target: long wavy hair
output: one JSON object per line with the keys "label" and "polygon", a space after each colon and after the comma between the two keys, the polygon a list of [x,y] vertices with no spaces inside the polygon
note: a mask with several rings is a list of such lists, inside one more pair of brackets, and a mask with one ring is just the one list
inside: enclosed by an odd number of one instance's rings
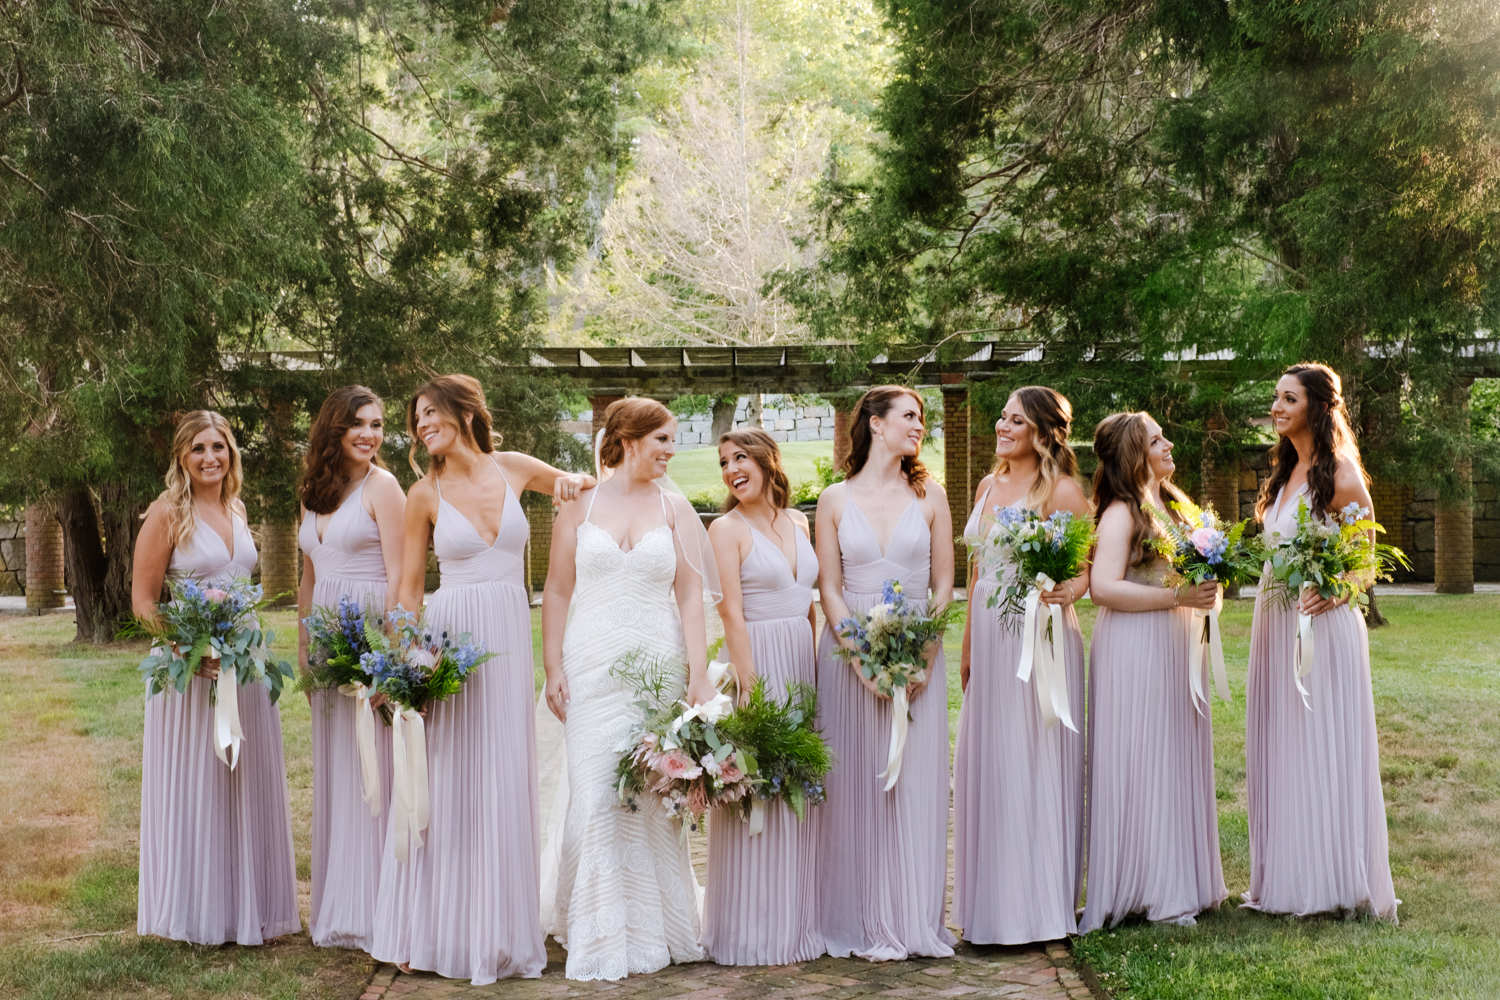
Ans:
{"label": "long wavy hair", "polygon": [[[461,438],[481,453],[493,453],[502,436],[495,432],[482,385],[477,379],[465,374],[453,374],[436,377],[418,388],[410,398],[406,408],[406,431],[412,441],[407,458],[411,467],[419,476],[427,475],[417,461],[418,436],[416,432],[418,400],[425,396],[443,416],[455,422]],[[432,455],[430,472],[435,476],[441,474],[445,463],[442,456]]]}
{"label": "long wavy hair", "polygon": [[[851,449],[843,464],[846,476],[851,478],[860,472],[868,460],[873,438],[870,422],[872,417],[885,418],[904,395],[916,400],[920,417],[925,425],[925,407],[919,394],[907,387],[892,385],[872,387],[859,398],[849,419]],[[902,456],[901,469],[908,484],[919,499],[925,497],[925,482],[929,474],[918,456]]]}
{"label": "long wavy hair", "polygon": [[[1350,460],[1368,485],[1369,478],[1363,467],[1342,393],[1340,376],[1329,367],[1320,363],[1301,363],[1288,366],[1281,374],[1297,377],[1306,397],[1307,423],[1313,439],[1313,452],[1307,478],[1312,512],[1331,515],[1338,461],[1342,457]],[[1281,436],[1271,454],[1271,474],[1261,489],[1256,504],[1256,517],[1263,519],[1266,511],[1287,483],[1299,460],[1298,453],[1290,438]]]}
{"label": "long wavy hair", "polygon": [[[1026,493],[1026,506],[1039,512],[1051,498],[1059,481],[1065,478],[1077,479],[1079,472],[1077,457],[1069,444],[1072,416],[1071,405],[1065,397],[1051,388],[1042,386],[1024,386],[1015,390],[1011,395],[1019,401],[1021,416],[1032,432],[1035,451],[1038,456],[1038,475]],[[997,454],[991,473],[1006,473],[1009,468],[1009,461]]]}
{"label": "long wavy hair", "polygon": [[672,412],[660,402],[646,397],[629,397],[612,402],[604,411],[602,435],[598,445],[598,471],[617,468],[624,462],[624,443],[643,438],[672,419]]}
{"label": "long wavy hair", "polygon": [[[359,384],[339,387],[327,397],[312,425],[308,447],[303,459],[298,491],[303,506],[316,514],[331,514],[337,510],[351,477],[342,445],[346,432],[356,424],[358,410],[372,403],[383,408],[383,401],[371,390]],[[384,463],[377,451],[373,463],[384,468]]]}
{"label": "long wavy hair", "polygon": [[221,502],[226,510],[232,513],[243,484],[243,464],[234,434],[226,418],[214,410],[198,410],[185,413],[178,422],[173,440],[171,461],[165,477],[166,489],[162,495],[166,502],[169,542],[174,549],[189,544],[195,532],[197,523],[191,477],[186,468],[186,458],[190,454],[194,438],[205,430],[215,430],[224,438],[229,456],[229,467],[222,481]]}
{"label": "long wavy hair", "polygon": [[[759,428],[742,428],[728,431],[720,435],[718,441],[719,447],[728,442],[738,445],[759,467],[764,477],[763,491],[775,511],[789,506],[790,496],[789,479],[784,469],[778,444],[771,435]],[[722,505],[722,510],[726,513],[738,506],[740,502],[731,491]]]}
{"label": "long wavy hair", "polygon": [[[1152,479],[1149,460],[1150,437],[1147,424],[1147,414],[1143,412],[1124,412],[1109,415],[1097,425],[1093,446],[1099,462],[1093,477],[1093,497],[1096,525],[1113,502],[1123,502],[1130,514],[1132,524],[1128,566],[1138,566],[1147,560],[1145,540],[1161,533],[1153,518],[1142,508],[1151,501],[1148,493]],[[1174,484],[1167,480],[1161,483],[1162,494],[1179,501],[1187,501],[1187,496]]]}

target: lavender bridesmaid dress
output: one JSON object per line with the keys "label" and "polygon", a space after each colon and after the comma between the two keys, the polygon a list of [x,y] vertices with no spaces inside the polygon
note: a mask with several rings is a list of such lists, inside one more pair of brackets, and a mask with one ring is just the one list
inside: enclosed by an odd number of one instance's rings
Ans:
{"label": "lavender bridesmaid dress", "polygon": [[[210,702],[211,681],[193,676],[185,692],[169,691],[145,697],[137,933],[208,945],[232,942],[250,946],[301,930],[280,715],[263,684],[244,685],[238,691],[238,709],[245,738],[233,771],[217,758],[213,746],[214,715]],[[211,585],[251,576],[257,557],[254,541],[243,518],[233,515],[233,553],[226,548],[220,535],[199,518],[190,541],[173,550],[167,576],[175,581],[190,577]]]}
{"label": "lavender bridesmaid dress", "polygon": [[[709,822],[708,866],[702,943],[712,961],[722,965],[783,965],[816,959],[824,950],[818,927],[816,868],[816,806],[801,823],[787,805],[766,805],[763,831],[752,838],[741,814],[716,809]],[[752,548],[739,570],[744,610],[756,670],[772,697],[783,698],[791,682],[817,684],[814,639],[808,616],[817,574],[817,554],[806,537],[796,529],[796,574],[778,545],[751,527]]]}
{"label": "lavender bridesmaid dress", "polygon": [[[336,691],[317,691],[312,696],[312,746],[314,773],[311,878],[311,938],[315,945],[370,950],[373,944],[373,925],[391,786],[391,730],[377,719],[376,745],[381,779],[380,813],[373,818],[363,796],[361,769],[355,738],[356,701]],[[363,482],[332,515],[319,539],[314,512],[307,511],[299,532],[299,545],[312,561],[315,575],[312,605],[336,609],[341,598],[350,597],[376,616],[384,614],[387,580],[378,525],[362,505]]]}
{"label": "lavender bridesmaid dress", "polygon": [[[1252,881],[1244,905],[1277,914],[1360,913],[1395,922],[1398,907],[1388,860],[1388,839],[1381,783],[1366,626],[1359,610],[1347,605],[1313,618],[1315,659],[1312,672],[1304,681],[1312,708],[1305,707],[1293,681],[1293,653],[1299,614],[1280,591],[1264,585],[1256,599],[1252,629],[1247,692],[1246,768]],[[1298,492],[1270,509],[1263,528],[1289,536],[1295,532]]]}
{"label": "lavender bridesmaid dress", "polygon": [[472,523],[448,502],[440,498],[432,540],[442,571],[441,585],[427,603],[427,621],[455,636],[466,633],[497,656],[478,667],[460,693],[429,708],[426,725],[431,816],[423,847],[413,848],[408,864],[398,862],[389,848],[384,852],[371,955],[380,961],[398,963],[483,985],[508,976],[540,977],[547,961],[539,917],[539,839],[533,701],[533,654],[528,594],[523,581],[523,552],[530,533],[523,509],[507,482],[504,512],[496,541],[487,546]]}
{"label": "lavender bridesmaid dress", "polygon": [[[1130,613],[1105,608],[1099,611],[1091,641],[1089,714],[1089,805],[1087,898],[1079,927],[1081,933],[1117,924],[1128,915],[1142,912],[1149,920],[1186,922],[1200,911],[1220,904],[1227,896],[1220,859],[1211,719],[1194,709],[1188,667],[1191,610],[1187,607]],[[1127,571],[1127,580],[1151,586],[1165,586],[1171,571],[1166,561],[1158,559]]]}
{"label": "lavender bridesmaid dress", "polygon": [[[909,956],[949,957],[956,940],[944,923],[947,868],[947,822],[949,810],[949,749],[944,656],[938,652],[927,687],[911,704],[912,717],[899,781],[889,793],[878,774],[885,769],[891,731],[892,702],[872,696],[860,683],[851,666],[832,655],[838,641],[825,624],[818,652],[819,695],[824,735],[836,757],[819,823],[818,881],[820,922],[827,953],[840,958],[854,955],[874,961],[902,960]],[[903,512],[884,554],[867,519],[851,498],[838,529],[844,576],[844,600],[852,613],[864,613],[880,602],[883,581],[898,578],[912,602],[929,591],[931,534],[915,498]]]}
{"label": "lavender bridesmaid dress", "polygon": [[[971,670],[957,733],[954,770],[954,920],[971,943],[1013,945],[1064,938],[1077,932],[1075,909],[1082,887],[1084,835],[1084,737],[1059,723],[1050,731],[1045,728],[1032,681],[1024,683],[1015,677],[1022,646],[1021,622],[1002,623],[999,607],[986,607],[991,596],[1008,584],[997,579],[998,564],[989,549],[980,548],[977,580],[970,596]],[[1084,661],[1082,636],[1074,608],[1064,611],[1065,633],[1062,644],[1074,723],[1083,726]],[[972,546],[982,541],[981,503],[971,515],[963,537]]]}

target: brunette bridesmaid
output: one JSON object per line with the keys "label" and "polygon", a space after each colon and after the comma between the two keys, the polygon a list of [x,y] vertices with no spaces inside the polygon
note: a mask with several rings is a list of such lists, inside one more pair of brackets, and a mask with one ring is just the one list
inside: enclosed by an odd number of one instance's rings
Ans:
{"label": "brunette bridesmaid", "polygon": [[[819,823],[818,881],[820,922],[827,953],[839,957],[854,955],[874,961],[951,956],[956,940],[944,924],[947,866],[947,825],[950,783],[947,697],[944,658],[940,642],[930,650],[926,678],[912,685],[910,727],[898,781],[889,792],[884,778],[892,728],[892,703],[861,675],[857,661],[845,662],[833,656],[839,640],[826,624],[818,651],[819,705],[825,737],[836,758]],[[851,451],[844,465],[848,478],[825,489],[816,508],[819,588],[826,623],[834,623],[881,603],[883,583],[899,579],[910,602],[925,607],[929,588],[934,611],[951,601],[954,570],[951,515],[942,487],[930,479],[918,456],[925,431],[923,402],[911,389],[882,385],[863,394],[850,417]]]}
{"label": "brunette bridesmaid", "polygon": [[1089,589],[1088,570],[1040,595],[1043,602],[1063,606],[1066,633],[1061,639],[1069,699],[1077,732],[1058,722],[1049,731],[1039,709],[1035,677],[1024,683],[1015,677],[1024,641],[1019,621],[1004,622],[988,602],[1012,583],[1013,568],[999,563],[983,543],[1002,508],[1032,509],[1046,517],[1062,509],[1083,520],[1092,516],[1079,482],[1077,459],[1068,444],[1072,416],[1069,401],[1048,387],[1030,386],[1017,389],[1008,399],[996,425],[996,470],[980,482],[964,539],[978,554],[971,573],[961,672],[964,694],[956,745],[954,771],[954,920],[971,943],[1012,945],[1063,938],[1077,932],[1075,909],[1082,891],[1084,807],[1084,645],[1073,603]]}
{"label": "brunette bridesmaid", "polygon": [[[379,455],[384,439],[384,406],[378,396],[364,386],[344,386],[328,396],[313,424],[299,487],[303,516],[298,538],[305,560],[298,596],[299,623],[315,606],[335,609],[347,597],[372,616],[382,617],[395,607],[395,591],[387,582],[400,579],[406,497],[393,475],[385,469]],[[379,779],[378,802],[367,804],[355,734],[358,705],[351,692],[325,690],[311,693],[314,782],[311,875],[311,938],[315,945],[369,950],[373,945],[373,925],[391,783],[391,731],[384,724],[374,727]],[[299,661],[305,666],[308,654],[307,628],[299,625]]]}
{"label": "brunette bridesmaid", "polygon": [[[280,716],[265,687],[254,683],[238,688],[238,710],[244,737],[233,770],[217,758],[214,748],[214,712],[209,695],[218,671],[205,668],[189,680],[187,690],[145,695],[137,933],[202,944],[258,945],[269,939],[301,930]],[[135,547],[132,587],[133,611],[144,619],[156,616],[165,581],[191,578],[209,586],[251,576],[258,556],[241,501],[242,464],[233,433],[224,417],[211,410],[185,414],[176,430],[165,492],[150,506]]]}
{"label": "brunette bridesmaid", "polygon": [[[784,698],[791,683],[816,685],[812,589],[819,573],[805,514],[788,507],[791,491],[776,442],[762,429],[742,429],[724,433],[718,441],[721,476],[729,490],[725,516],[714,521],[709,531],[725,594],[719,606],[729,661],[734,664],[742,705],[758,677],[772,698]],[[751,837],[749,823],[726,810],[715,810],[709,822],[708,867],[702,943],[710,958],[720,965],[783,965],[815,959],[824,951],[818,927],[816,871],[816,807],[801,822],[787,805],[764,805],[763,831]]]}
{"label": "brunette bridesmaid", "polygon": [[[1247,685],[1246,779],[1248,796],[1251,881],[1244,905],[1272,913],[1302,916],[1321,913],[1361,914],[1395,922],[1398,904],[1390,871],[1366,628],[1362,615],[1346,601],[1294,595],[1270,585],[1269,572],[1256,598]],[[1278,383],[1271,414],[1279,439],[1272,455],[1272,471],[1256,507],[1265,532],[1288,537],[1295,533],[1299,500],[1305,500],[1313,517],[1333,519],[1348,504],[1373,507],[1336,372],[1321,364],[1298,364],[1287,368]],[[1293,654],[1299,611],[1312,617],[1314,665],[1304,684],[1310,694],[1305,706],[1294,681]]]}
{"label": "brunette bridesmaid", "polygon": [[1165,511],[1169,500],[1186,498],[1169,480],[1175,469],[1171,444],[1156,421],[1145,413],[1118,413],[1106,418],[1096,429],[1095,450],[1099,463],[1093,480],[1098,540],[1091,573],[1091,598],[1100,608],[1091,640],[1089,727],[1089,805],[1087,898],[1079,929],[1083,934],[1139,913],[1156,922],[1191,926],[1200,911],[1217,906],[1227,897],[1220,860],[1211,720],[1196,710],[1191,694],[1188,663],[1191,608],[1211,608],[1217,596],[1216,583],[1180,584],[1168,563],[1145,546],[1159,531],[1146,505]]}
{"label": "brunette bridesmaid", "polygon": [[522,573],[529,529],[518,494],[528,488],[568,501],[595,483],[592,476],[567,474],[523,453],[495,453],[491,418],[479,381],[464,374],[433,379],[415,393],[406,410],[414,468],[418,440],[431,456],[431,467],[408,493],[399,597],[404,609],[421,609],[429,543],[439,559],[442,579],[425,612],[431,627],[455,637],[466,633],[496,656],[479,667],[458,694],[429,708],[425,721],[430,807],[424,846],[411,846],[408,862],[398,861],[389,847],[384,851],[371,956],[379,960],[484,985],[506,976],[539,977],[546,963],[539,907],[539,847],[530,594]]}

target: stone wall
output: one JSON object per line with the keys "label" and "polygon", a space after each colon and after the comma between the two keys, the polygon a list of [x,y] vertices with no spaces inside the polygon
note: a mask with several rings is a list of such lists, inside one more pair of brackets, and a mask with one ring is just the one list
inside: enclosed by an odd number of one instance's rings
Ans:
{"label": "stone wall", "polygon": [[23,521],[0,521],[0,596],[23,596],[25,591],[25,526]]}
{"label": "stone wall", "polygon": [[[784,396],[767,394],[760,424],[778,442],[835,440],[836,417],[833,408],[827,405],[809,406],[795,406]],[[684,451],[713,446],[710,415],[704,414],[678,420],[677,450]],[[592,411],[585,410],[575,419],[566,419],[561,422],[562,429],[587,444],[591,443]],[[750,426],[747,411],[748,397],[740,397],[734,419],[734,428]]]}

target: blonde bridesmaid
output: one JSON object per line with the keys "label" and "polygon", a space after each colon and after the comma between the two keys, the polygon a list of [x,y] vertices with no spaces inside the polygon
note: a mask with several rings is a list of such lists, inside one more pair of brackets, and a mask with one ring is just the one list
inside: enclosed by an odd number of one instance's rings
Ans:
{"label": "blonde bridesmaid", "polygon": [[[740,429],[719,436],[720,477],[729,489],[725,515],[714,521],[709,532],[725,593],[718,607],[724,626],[727,655],[735,667],[742,704],[758,678],[765,683],[769,697],[784,698],[791,683],[816,685],[814,587],[818,571],[805,514],[788,507],[791,492],[777,443],[762,429]],[[722,965],[782,965],[811,960],[823,954],[816,899],[816,808],[810,808],[803,822],[784,804],[765,805],[763,831],[751,837],[748,823],[726,810],[715,810],[709,822],[708,867],[702,942],[711,960]]]}
{"label": "blonde bridesmaid", "polygon": [[[1270,586],[1268,576],[1256,597],[1247,690],[1246,770],[1252,879],[1244,905],[1267,912],[1300,916],[1320,913],[1361,914],[1396,922],[1398,904],[1390,870],[1366,627],[1361,613],[1345,600],[1327,601],[1312,593],[1300,599]],[[1299,500],[1305,499],[1313,517],[1332,518],[1349,503],[1372,508],[1366,476],[1351,432],[1338,375],[1320,363],[1287,367],[1277,386],[1271,414],[1279,440],[1272,454],[1272,473],[1261,492],[1256,511],[1267,533],[1289,536],[1295,532]],[[1296,688],[1292,659],[1299,611],[1313,616],[1314,668],[1305,682],[1309,695],[1306,706]]]}
{"label": "blonde bridesmaid", "polygon": [[[218,670],[202,668],[182,693],[172,690],[146,696],[143,750],[137,933],[206,945],[253,945],[301,930],[280,715],[263,684],[239,687],[238,708],[244,738],[233,770],[217,758],[214,748],[214,712],[209,697]],[[251,576],[258,556],[239,495],[243,481],[242,462],[232,431],[222,414],[199,410],[184,415],[176,430],[165,492],[151,505],[136,543],[132,582],[133,610],[141,618],[155,618],[165,581],[191,578],[209,586]]]}
{"label": "blonde bridesmaid", "polygon": [[[345,597],[376,617],[395,608],[395,589],[387,584],[401,575],[406,495],[379,458],[384,439],[384,403],[369,389],[358,385],[339,388],[326,399],[312,425],[299,488],[303,515],[298,540],[305,559],[298,595],[300,663],[307,665],[308,631],[301,623],[315,606],[335,609]],[[375,726],[379,787],[375,812],[365,800],[361,764],[355,738],[356,700],[336,690],[311,692],[314,783],[313,796],[310,933],[314,945],[368,950],[373,947],[373,925],[391,783],[391,740],[388,726]]]}
{"label": "blonde bridesmaid", "polygon": [[1087,898],[1079,929],[1084,934],[1140,913],[1151,921],[1190,926],[1200,911],[1219,905],[1227,896],[1220,860],[1211,720],[1196,710],[1191,695],[1188,664],[1191,609],[1212,607],[1217,595],[1217,583],[1179,584],[1169,564],[1145,545],[1158,530],[1146,506],[1165,511],[1170,500],[1186,498],[1169,480],[1175,469],[1172,447],[1158,423],[1145,413],[1117,413],[1098,424],[1094,444],[1099,463],[1093,480],[1098,540],[1091,573],[1091,598],[1100,608],[1092,636],[1090,664]]}
{"label": "blonde bridesmaid", "polygon": [[[857,661],[844,662],[833,654],[840,641],[826,623],[818,650],[819,705],[825,737],[837,761],[827,780],[827,803],[821,808],[818,865],[820,925],[828,953],[837,957],[857,956],[874,961],[902,960],[909,956],[948,957],[957,941],[944,924],[950,775],[945,663],[940,642],[930,649],[926,679],[911,685],[910,726],[898,783],[888,792],[883,778],[892,731],[892,702],[862,676]],[[851,451],[844,465],[848,478],[825,489],[818,502],[816,531],[820,596],[826,622],[835,624],[854,613],[864,614],[881,601],[884,581],[899,579],[910,602],[925,607],[930,586],[934,612],[951,601],[954,570],[951,514],[943,489],[929,477],[919,458],[926,423],[922,401],[910,388],[883,385],[865,392],[850,417]]]}
{"label": "blonde bridesmaid", "polygon": [[980,482],[964,538],[979,553],[971,572],[961,671],[964,694],[954,761],[954,919],[970,943],[1014,945],[1062,938],[1077,932],[1075,909],[1082,890],[1084,779],[1084,643],[1073,604],[1090,588],[1088,570],[1042,594],[1041,600],[1064,608],[1065,635],[1061,639],[1070,705],[1078,732],[1058,722],[1049,731],[1039,709],[1035,678],[1025,683],[1015,677],[1024,639],[1018,622],[1006,623],[988,602],[1013,580],[996,578],[1000,565],[983,545],[1001,508],[1031,509],[1046,517],[1061,509],[1085,520],[1092,515],[1079,481],[1077,460],[1068,443],[1072,416],[1070,402],[1049,387],[1026,386],[1010,395],[996,425],[996,470]]}

